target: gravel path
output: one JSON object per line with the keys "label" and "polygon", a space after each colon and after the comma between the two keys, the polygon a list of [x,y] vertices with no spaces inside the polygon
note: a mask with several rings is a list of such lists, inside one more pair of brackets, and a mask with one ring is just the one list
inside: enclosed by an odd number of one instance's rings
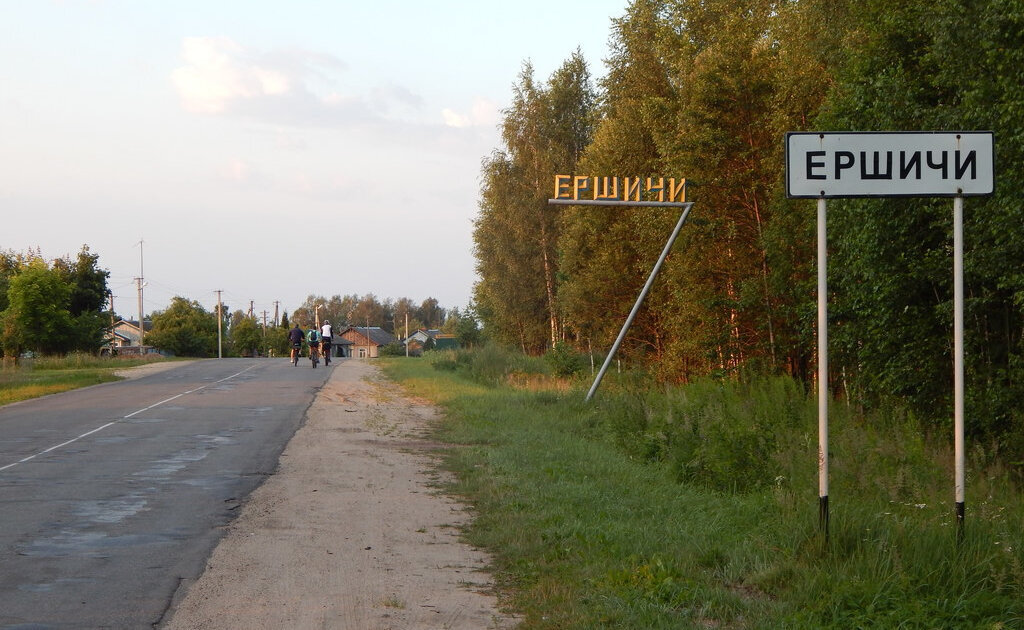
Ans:
{"label": "gravel path", "polygon": [[298,629],[315,628],[366,629],[461,629],[512,628],[516,620],[499,612],[488,573],[486,555],[459,541],[459,530],[470,519],[465,507],[439,492],[431,455],[437,448],[423,436],[437,411],[426,404],[403,397],[396,386],[386,381],[372,362],[349,359],[330,366],[333,373],[306,414],[306,421],[282,453],[279,470],[252,494],[211,557],[204,573],[194,584],[185,584],[165,629]]}

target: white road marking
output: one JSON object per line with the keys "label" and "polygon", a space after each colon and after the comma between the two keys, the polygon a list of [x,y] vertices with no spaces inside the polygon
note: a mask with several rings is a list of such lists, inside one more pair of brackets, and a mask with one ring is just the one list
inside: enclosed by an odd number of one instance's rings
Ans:
{"label": "white road marking", "polygon": [[0,467],[0,472],[32,460],[41,455],[47,454],[105,429],[124,420],[172,401],[183,396],[200,391],[209,387],[234,378],[254,368],[258,364],[254,364],[241,371],[224,378],[176,395],[126,415],[120,419],[109,422],[66,441],[24,458],[16,462]]}

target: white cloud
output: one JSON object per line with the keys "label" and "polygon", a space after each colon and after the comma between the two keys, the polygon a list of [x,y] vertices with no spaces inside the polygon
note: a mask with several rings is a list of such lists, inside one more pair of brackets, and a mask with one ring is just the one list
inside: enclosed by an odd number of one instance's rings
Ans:
{"label": "white cloud", "polygon": [[346,64],[333,55],[300,49],[261,51],[248,49],[229,37],[188,37],[183,39],[181,55],[184,64],[173,71],[171,78],[186,111],[199,114],[227,114],[260,119],[290,126],[342,126],[386,119],[396,112],[415,110],[422,105],[422,98],[403,86],[387,85],[373,89],[364,94],[348,94],[340,85],[339,72],[347,69]]}
{"label": "white cloud", "polygon": [[500,120],[500,112],[497,103],[488,99],[476,97],[468,113],[460,113],[448,108],[443,109],[441,113],[447,126],[459,128],[482,126],[492,126]]}
{"label": "white cloud", "polygon": [[450,109],[446,108],[441,111],[446,125],[451,127],[462,128],[470,126],[470,121],[468,116],[466,115],[459,114]]}
{"label": "white cloud", "polygon": [[292,79],[282,72],[256,63],[237,42],[225,37],[187,37],[182,42],[182,55],[185,65],[172,72],[172,80],[181,98],[183,107],[190,112],[214,114],[224,112],[232,101],[267,96],[286,94],[292,89]]}

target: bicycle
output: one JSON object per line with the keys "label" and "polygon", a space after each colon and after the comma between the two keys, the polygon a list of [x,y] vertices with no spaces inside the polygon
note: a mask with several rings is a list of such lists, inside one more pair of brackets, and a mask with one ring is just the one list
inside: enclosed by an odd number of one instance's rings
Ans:
{"label": "bicycle", "polygon": [[319,353],[317,345],[310,345],[310,358],[312,363],[312,367],[315,369],[319,361]]}

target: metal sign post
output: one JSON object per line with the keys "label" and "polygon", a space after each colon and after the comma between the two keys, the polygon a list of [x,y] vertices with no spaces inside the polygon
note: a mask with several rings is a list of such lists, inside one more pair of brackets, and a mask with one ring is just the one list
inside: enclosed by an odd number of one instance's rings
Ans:
{"label": "metal sign post", "polygon": [[957,536],[958,542],[962,540],[964,532],[965,506],[965,461],[964,438],[964,358],[963,335],[964,312],[963,261],[963,197],[958,195],[954,200],[954,225],[953,229],[954,249],[954,448],[955,470],[955,508],[957,523]]}
{"label": "metal sign post", "polygon": [[826,216],[827,212],[825,196],[817,199],[817,260],[818,264],[817,293],[818,316],[817,321],[818,351],[818,419],[819,437],[818,458],[819,480],[819,527],[827,541],[829,529],[828,425],[829,389],[828,385],[827,268]]}
{"label": "metal sign post", "polygon": [[818,297],[819,525],[826,539],[828,535],[828,403],[826,199],[848,197],[954,197],[954,419],[955,503],[958,542],[963,536],[965,501],[963,300],[963,196],[991,195],[994,190],[994,145],[992,132],[847,132],[833,133],[804,132],[786,134],[786,195],[791,198],[816,198],[818,202]]}
{"label": "metal sign post", "polygon": [[683,210],[676,225],[627,318],[585,398],[586,403],[591,400],[616,354],[650,289],[681,229],[687,218],[693,203],[683,203]]}
{"label": "metal sign post", "polygon": [[[671,207],[682,208],[682,212],[669,238],[585,398],[587,403],[592,399],[607,370],[614,358],[687,218],[693,203],[685,201],[686,179],[680,180],[679,185],[673,177],[666,186],[664,178],[647,178],[645,187],[642,178],[623,178],[620,186],[620,178],[555,175],[555,198],[549,199],[548,203],[554,205],[581,205],[649,207]],[[642,192],[658,194],[659,200],[640,200]],[[581,198],[581,193],[593,195],[591,199]],[[679,202],[671,200],[679,196],[683,199]],[[669,200],[664,200],[667,192]]]}

